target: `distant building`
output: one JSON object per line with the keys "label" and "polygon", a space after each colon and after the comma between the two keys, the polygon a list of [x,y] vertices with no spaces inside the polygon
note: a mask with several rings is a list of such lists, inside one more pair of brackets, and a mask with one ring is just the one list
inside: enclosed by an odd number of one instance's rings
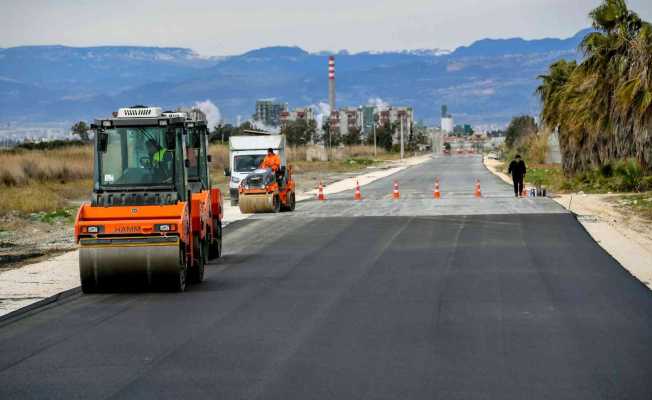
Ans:
{"label": "distant building", "polygon": [[297,108],[291,111],[285,111],[281,112],[280,117],[280,125],[283,126],[290,122],[295,122],[299,120],[303,120],[309,123],[315,120],[314,110],[310,107],[303,108]]}
{"label": "distant building", "polygon": [[288,111],[287,110],[288,107],[286,103],[281,103],[270,100],[258,100],[256,103],[256,109],[255,113],[253,117],[254,121],[260,122],[266,125],[275,127],[280,126],[281,122],[281,114]]}
{"label": "distant building", "polygon": [[386,125],[395,128],[393,139],[395,144],[400,142],[400,129],[401,119],[403,122],[404,139],[406,139],[408,134],[411,130],[414,122],[414,115],[412,107],[395,107],[391,106],[378,112],[378,124],[382,126]]}
{"label": "distant building", "polygon": [[404,121],[408,126],[412,126],[414,117],[413,109],[410,107],[395,107],[391,106],[376,113],[379,115],[378,121],[379,125],[386,125],[399,124],[401,117],[404,117]]}
{"label": "distant building", "polygon": [[448,111],[448,106],[444,104],[444,105],[441,106],[441,130],[444,132],[449,133],[453,133],[455,128],[454,121],[452,116]]}
{"label": "distant building", "polygon": [[550,135],[548,140],[549,150],[546,156],[545,162],[548,164],[561,164],[562,160],[560,148],[559,137],[557,132],[555,132]]}
{"label": "distant building", "polygon": [[334,132],[338,131],[342,135],[348,134],[350,130],[355,129],[362,131],[363,125],[363,112],[362,108],[349,107],[347,108],[337,109],[331,112],[330,119],[330,129]]}
{"label": "distant building", "polygon": [[455,127],[453,118],[449,116],[450,117],[445,117],[441,119],[441,130],[444,132],[449,133],[453,133]]}

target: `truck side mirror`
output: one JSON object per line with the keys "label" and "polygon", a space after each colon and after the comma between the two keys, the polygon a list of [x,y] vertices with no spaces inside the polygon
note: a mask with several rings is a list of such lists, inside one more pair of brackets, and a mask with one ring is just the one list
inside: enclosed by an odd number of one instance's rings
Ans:
{"label": "truck side mirror", "polygon": [[169,150],[175,150],[176,148],[176,133],[174,129],[168,129],[166,132],[166,148]]}
{"label": "truck side mirror", "polygon": [[108,134],[103,131],[98,131],[97,136],[97,147],[98,151],[103,153],[107,151],[108,143]]}
{"label": "truck side mirror", "polygon": [[231,176],[231,172],[230,167],[229,169],[228,167],[224,169],[224,174],[226,177],[230,177]]}

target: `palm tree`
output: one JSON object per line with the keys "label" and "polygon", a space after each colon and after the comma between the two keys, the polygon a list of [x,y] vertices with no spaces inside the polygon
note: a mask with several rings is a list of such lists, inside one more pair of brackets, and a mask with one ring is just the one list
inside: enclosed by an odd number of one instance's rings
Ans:
{"label": "palm tree", "polygon": [[650,129],[652,116],[652,28],[650,24],[640,19],[637,14],[629,10],[624,0],[604,0],[602,4],[590,13],[595,31],[586,35],[580,46],[585,58],[580,63],[561,61],[554,63],[547,74],[539,77],[543,82],[536,91],[543,102],[542,121],[549,127],[558,130],[562,151],[564,171],[568,174],[606,164],[616,159],[636,157],[644,167],[652,166],[652,141]]}

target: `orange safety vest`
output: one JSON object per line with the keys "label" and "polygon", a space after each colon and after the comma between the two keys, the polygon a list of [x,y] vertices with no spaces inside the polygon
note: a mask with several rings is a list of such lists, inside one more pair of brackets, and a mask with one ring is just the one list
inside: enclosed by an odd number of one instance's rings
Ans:
{"label": "orange safety vest", "polygon": [[275,154],[271,155],[267,155],[264,159],[261,165],[261,168],[265,169],[269,168],[273,171],[275,172],[279,169],[281,165],[281,161],[279,156]]}

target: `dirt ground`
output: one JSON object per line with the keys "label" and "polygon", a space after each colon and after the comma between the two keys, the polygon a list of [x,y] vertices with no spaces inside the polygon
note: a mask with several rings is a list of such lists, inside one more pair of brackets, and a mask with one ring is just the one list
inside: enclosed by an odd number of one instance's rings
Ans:
{"label": "dirt ground", "polygon": [[42,214],[36,214],[27,218],[16,214],[10,214],[0,217],[0,271],[17,267],[29,262],[34,262],[51,255],[71,250],[76,247],[73,241],[73,216],[59,216],[52,218],[44,218]]}
{"label": "dirt ground", "polygon": [[592,194],[574,193],[556,195],[553,199],[563,206],[579,215],[592,217],[609,224],[615,229],[619,231],[631,240],[643,244],[652,252],[652,221],[641,217],[631,210],[621,205],[623,194]]}

